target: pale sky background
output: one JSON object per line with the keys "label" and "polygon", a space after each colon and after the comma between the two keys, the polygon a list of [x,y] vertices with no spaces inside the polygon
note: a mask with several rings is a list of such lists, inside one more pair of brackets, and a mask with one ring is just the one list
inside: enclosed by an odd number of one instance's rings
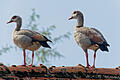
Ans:
{"label": "pale sky background", "polygon": [[[54,31],[55,36],[58,35],[66,33],[68,31],[72,33],[70,40],[65,40],[64,42],[60,43],[56,46],[61,53],[65,56],[65,58],[57,59],[53,60],[55,59],[50,60],[50,64],[52,65],[59,66],[76,66],[77,64],[81,64],[86,65],[86,62],[84,53],[82,49],[78,46],[74,40],[73,35],[73,31],[75,27],[76,23],[76,20],[73,20],[69,21],[68,18],[71,17],[73,11],[75,10],[79,10],[84,13],[85,21],[85,26],[89,27],[93,27],[96,28],[101,31],[110,45],[109,52],[103,52],[99,50],[98,49],[96,63],[96,67],[110,67],[114,68],[118,66],[120,66],[120,52],[119,54],[120,46],[119,48],[120,42],[120,37],[118,36],[120,33],[120,0],[0,0],[0,36],[1,38],[0,43],[0,47],[4,47],[7,44],[13,45],[13,40],[12,42],[11,36],[12,32],[14,29],[15,24],[6,24],[10,19],[13,15],[18,15],[22,17],[23,19],[23,26],[27,25],[28,20],[30,14],[31,15],[32,10],[30,9],[35,8],[37,13],[40,14],[40,24],[39,28],[44,27],[42,26],[47,27],[53,25],[54,25],[58,28]],[[7,65],[8,64],[14,64],[19,65],[23,64],[23,56],[22,51],[20,52],[11,51],[10,53],[4,53],[4,54],[0,56],[0,62],[1,62]],[[89,59],[91,66],[93,62],[93,53],[91,50],[89,53]]]}

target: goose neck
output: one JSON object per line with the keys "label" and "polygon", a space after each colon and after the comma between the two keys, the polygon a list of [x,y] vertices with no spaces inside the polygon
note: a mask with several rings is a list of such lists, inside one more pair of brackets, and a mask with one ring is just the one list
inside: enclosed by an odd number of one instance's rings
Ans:
{"label": "goose neck", "polygon": [[22,20],[20,20],[16,22],[16,26],[15,30],[18,31],[19,31],[22,25]]}
{"label": "goose neck", "polygon": [[75,26],[79,27],[83,27],[84,21],[84,20],[83,16],[81,16],[77,18],[77,25]]}

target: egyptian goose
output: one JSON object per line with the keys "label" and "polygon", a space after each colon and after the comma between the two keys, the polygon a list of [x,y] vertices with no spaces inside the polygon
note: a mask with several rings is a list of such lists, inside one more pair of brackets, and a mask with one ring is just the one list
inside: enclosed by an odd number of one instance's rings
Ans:
{"label": "egyptian goose", "polygon": [[83,23],[84,25],[84,19],[83,14],[79,11],[75,11],[71,14],[73,15],[69,18],[69,20],[73,19],[77,19],[77,24],[74,31],[74,38],[77,43],[84,51],[86,56],[87,66],[85,67],[89,68],[90,68],[90,67],[88,59],[88,49],[90,49],[94,51],[94,57],[93,66],[91,68],[95,68],[95,63],[96,55],[96,51],[99,49],[103,51],[107,51],[108,52],[109,51],[107,47],[108,46],[110,46],[107,42],[103,36],[101,32],[100,32],[96,29],[94,28],[84,27]]}
{"label": "egyptian goose", "polygon": [[22,18],[19,16],[13,16],[9,22],[7,24],[12,22],[16,22],[17,25],[15,29],[12,34],[12,38],[14,42],[18,47],[23,49],[24,61],[24,65],[26,65],[26,55],[25,51],[26,49],[32,51],[32,60],[31,67],[33,63],[34,54],[34,51],[38,49],[42,46],[44,47],[51,48],[47,43],[47,41],[52,42],[52,41],[48,39],[43,35],[40,34],[40,33],[30,30],[25,29],[21,29],[22,22]]}

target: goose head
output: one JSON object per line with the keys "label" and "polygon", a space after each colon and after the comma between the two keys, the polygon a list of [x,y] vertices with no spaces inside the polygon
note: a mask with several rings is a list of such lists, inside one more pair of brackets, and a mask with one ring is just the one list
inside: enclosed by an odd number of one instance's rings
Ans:
{"label": "goose head", "polygon": [[83,16],[82,12],[78,11],[74,11],[72,14],[72,16],[67,20],[76,19],[83,17]]}
{"label": "goose head", "polygon": [[82,12],[79,11],[75,11],[71,14],[73,15],[67,20],[76,19],[77,19],[77,23],[76,27],[83,27],[84,22],[84,18]]}
{"label": "goose head", "polygon": [[7,22],[7,24],[10,23],[15,22],[17,23],[23,20],[21,18],[20,16],[15,16],[17,15],[13,16],[9,22]]}

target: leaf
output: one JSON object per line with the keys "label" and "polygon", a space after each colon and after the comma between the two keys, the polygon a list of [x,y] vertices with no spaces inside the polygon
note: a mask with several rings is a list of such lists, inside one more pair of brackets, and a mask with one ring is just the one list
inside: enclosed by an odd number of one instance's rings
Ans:
{"label": "leaf", "polygon": [[36,16],[39,20],[40,17],[41,16],[37,14]]}

